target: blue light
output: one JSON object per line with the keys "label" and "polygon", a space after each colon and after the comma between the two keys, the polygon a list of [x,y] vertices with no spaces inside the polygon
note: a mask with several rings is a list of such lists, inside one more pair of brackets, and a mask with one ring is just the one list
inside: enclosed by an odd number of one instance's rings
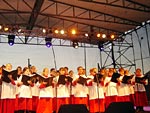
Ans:
{"label": "blue light", "polygon": [[14,44],[14,41],[10,40],[9,42],[8,40],[8,44],[11,46],[15,45]]}
{"label": "blue light", "polygon": [[14,45],[15,35],[8,35],[8,43],[11,47],[12,46]]}
{"label": "blue light", "polygon": [[46,45],[49,49],[52,45],[51,42],[46,42]]}

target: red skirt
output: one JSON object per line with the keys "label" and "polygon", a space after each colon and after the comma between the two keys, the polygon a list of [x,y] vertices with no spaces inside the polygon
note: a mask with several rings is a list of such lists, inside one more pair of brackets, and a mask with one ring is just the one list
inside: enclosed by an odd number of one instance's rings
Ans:
{"label": "red skirt", "polygon": [[37,108],[36,113],[52,113],[53,111],[53,105],[52,101],[53,103],[53,98],[40,98],[38,104]]}
{"label": "red skirt", "polygon": [[1,113],[14,113],[15,109],[15,99],[1,99]]}
{"label": "red skirt", "polygon": [[105,99],[105,104],[106,108],[113,102],[118,102],[118,99],[117,98],[119,97],[115,96],[106,96]]}
{"label": "red skirt", "polygon": [[148,106],[148,102],[146,94],[146,92],[135,92],[135,106]]}
{"label": "red skirt", "polygon": [[69,104],[69,97],[64,98],[66,97],[62,98],[57,98],[56,102],[57,100],[57,105],[56,112],[58,112],[61,105],[68,104]]}
{"label": "red skirt", "polygon": [[39,98],[38,96],[32,96],[32,110],[34,111],[38,110],[37,109]]}
{"label": "red skirt", "polygon": [[0,101],[0,113],[2,113],[2,109],[1,98]]}
{"label": "red skirt", "polygon": [[18,98],[18,110],[32,110],[32,98]]}
{"label": "red skirt", "polygon": [[88,97],[74,97],[73,102],[75,104],[85,104],[88,108]]}
{"label": "red skirt", "polygon": [[132,105],[135,105],[135,95],[134,94],[130,94],[130,102],[134,104]]}
{"label": "red skirt", "polygon": [[55,96],[53,99],[53,111],[56,111],[57,107],[57,98]]}
{"label": "red skirt", "polygon": [[16,95],[15,107],[15,111],[18,111],[18,95]]}
{"label": "red skirt", "polygon": [[118,96],[117,99],[118,102],[130,102],[130,96],[128,95],[126,96]]}
{"label": "red skirt", "polygon": [[100,100],[96,99],[92,99],[94,100],[89,100],[89,107],[90,113],[100,112],[104,112],[105,110],[105,100],[103,99],[98,99]]}

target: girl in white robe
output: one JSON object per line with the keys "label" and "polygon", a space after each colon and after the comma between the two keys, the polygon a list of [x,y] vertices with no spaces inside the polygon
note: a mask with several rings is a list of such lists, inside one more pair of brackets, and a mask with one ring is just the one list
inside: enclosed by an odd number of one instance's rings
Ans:
{"label": "girl in white robe", "polygon": [[[53,98],[54,97],[53,93],[54,95],[53,91],[53,87],[52,85],[50,86],[47,85],[47,82],[46,82],[42,81],[44,82],[39,83],[38,87],[39,85],[39,100],[37,108],[36,113],[52,113],[53,111]],[[50,77],[49,70],[48,68],[44,68],[43,70],[42,77],[46,78],[45,79]]]}
{"label": "girl in white robe", "polygon": [[[14,113],[15,109],[14,105],[15,107],[16,93],[16,84],[14,80],[12,79],[12,75],[8,75],[8,79],[9,78],[11,82],[7,83],[9,82],[2,81],[2,86],[1,97],[2,107],[1,109],[2,113]],[[5,68],[4,69],[4,70],[9,72],[12,71],[12,65],[10,64],[6,64]],[[3,74],[2,76],[4,76]]]}

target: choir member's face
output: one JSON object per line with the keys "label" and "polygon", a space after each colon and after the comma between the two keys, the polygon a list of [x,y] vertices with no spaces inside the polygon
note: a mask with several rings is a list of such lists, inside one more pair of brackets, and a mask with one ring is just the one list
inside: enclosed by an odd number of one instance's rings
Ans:
{"label": "choir member's face", "polygon": [[11,71],[12,69],[12,65],[10,64],[6,64],[6,69],[7,71]]}
{"label": "choir member's face", "polygon": [[120,70],[119,74],[120,73],[122,75],[124,75],[124,70]]}
{"label": "choir member's face", "polygon": [[17,71],[18,69],[18,75],[22,74],[22,68],[18,68]]}
{"label": "choir member's face", "polygon": [[65,69],[65,75],[68,75],[68,71],[65,67],[64,71]]}
{"label": "choir member's face", "polygon": [[37,71],[35,66],[31,67],[31,73],[36,73]]}
{"label": "choir member's face", "polygon": [[124,74],[127,75],[129,75],[129,70],[125,70]]}
{"label": "choir member's face", "polygon": [[78,70],[78,74],[81,75],[82,75],[84,70],[82,69],[84,68],[79,68]]}
{"label": "choir member's face", "polygon": [[113,71],[109,71],[108,74],[109,77],[112,77],[113,73]]}
{"label": "choir member's face", "polygon": [[105,70],[103,68],[100,72],[101,75],[105,75]]}
{"label": "choir member's face", "polygon": [[43,75],[47,77],[49,74],[49,69],[47,68],[45,68],[43,72]]}
{"label": "choir member's face", "polygon": [[65,70],[63,69],[60,70],[60,75],[65,75]]}
{"label": "choir member's face", "polygon": [[139,69],[137,69],[135,73],[137,77],[138,76],[141,76],[141,70]]}
{"label": "choir member's face", "polygon": [[27,70],[23,73],[26,75],[30,75],[30,70],[29,69],[25,69]]}
{"label": "choir member's face", "polygon": [[2,73],[2,68],[0,66],[0,76]]}
{"label": "choir member's face", "polygon": [[50,73],[51,73],[51,76],[56,76],[56,70],[52,70]]}
{"label": "choir member's face", "polygon": [[91,75],[95,76],[97,73],[97,69],[93,69],[91,72]]}
{"label": "choir member's face", "polygon": [[71,71],[69,73],[70,77],[73,77],[74,73],[75,72]]}

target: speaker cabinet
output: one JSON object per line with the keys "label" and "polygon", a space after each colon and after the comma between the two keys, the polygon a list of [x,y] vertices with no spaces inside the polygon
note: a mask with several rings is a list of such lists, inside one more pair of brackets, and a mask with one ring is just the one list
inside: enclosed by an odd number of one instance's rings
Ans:
{"label": "speaker cabinet", "polygon": [[82,104],[70,104],[68,105],[64,105],[60,106],[58,113],[89,113],[89,111],[87,109],[86,105]]}
{"label": "speaker cabinet", "polygon": [[130,102],[113,102],[115,103],[111,103],[106,110],[105,113],[135,113],[134,105]]}

